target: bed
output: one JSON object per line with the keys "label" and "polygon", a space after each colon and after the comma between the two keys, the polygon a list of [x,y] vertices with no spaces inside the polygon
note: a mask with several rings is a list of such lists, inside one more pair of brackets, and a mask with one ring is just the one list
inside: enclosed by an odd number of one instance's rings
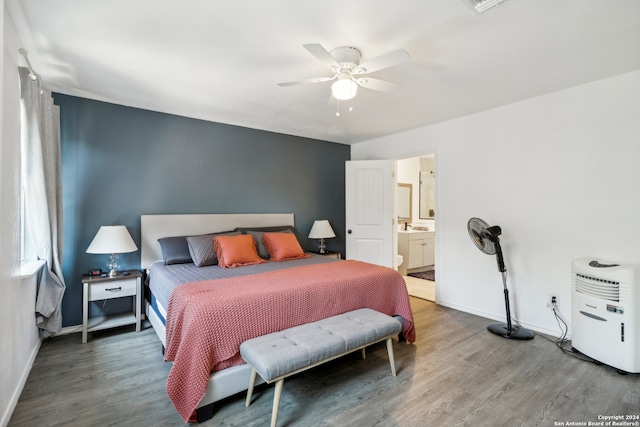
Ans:
{"label": "bed", "polygon": [[[297,240],[293,214],[200,214],[196,215],[142,215],[141,220],[141,267],[147,271],[147,281],[145,313],[165,349],[165,360],[173,363],[167,382],[167,392],[177,410],[185,421],[201,422],[212,417],[215,402],[246,390],[249,382],[250,369],[239,356],[239,344],[246,339],[360,308],[371,308],[399,318],[403,326],[403,335],[409,343],[415,341],[415,331],[406,287],[401,276],[391,269],[357,261],[343,261],[302,252]],[[249,243],[255,248],[258,258],[251,254],[250,261],[230,269],[237,256],[243,257],[245,249],[236,248]],[[211,248],[201,251],[200,243],[210,246],[212,241],[217,245],[213,251],[220,258],[213,262],[202,253],[211,254]],[[183,239],[187,239],[189,254],[185,257]]]}

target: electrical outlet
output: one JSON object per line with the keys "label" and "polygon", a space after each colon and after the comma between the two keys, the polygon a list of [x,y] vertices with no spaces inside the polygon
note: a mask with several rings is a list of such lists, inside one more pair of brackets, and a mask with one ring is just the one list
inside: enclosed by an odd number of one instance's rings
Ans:
{"label": "electrical outlet", "polygon": [[557,294],[549,294],[549,300],[548,298],[547,308],[552,308],[550,309],[557,308],[558,308],[559,304],[559,295]]}

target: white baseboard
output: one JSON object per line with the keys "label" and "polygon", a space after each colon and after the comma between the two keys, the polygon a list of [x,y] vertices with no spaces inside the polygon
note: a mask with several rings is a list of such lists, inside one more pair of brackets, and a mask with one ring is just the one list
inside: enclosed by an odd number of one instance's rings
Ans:
{"label": "white baseboard", "polygon": [[[505,316],[504,315],[497,315],[493,313],[485,312],[472,308],[445,301],[438,300],[436,304],[457,310],[494,320],[504,322]],[[561,334],[559,330],[552,330],[542,326],[520,321],[518,323],[524,327],[533,331],[554,337],[559,338]],[[567,335],[566,339],[571,339],[570,335]]]}
{"label": "white baseboard", "polygon": [[13,393],[9,402],[9,404],[2,415],[1,426],[6,427],[7,426],[14,411],[18,403],[20,397],[23,391],[36,358],[42,343],[43,339],[39,338],[31,353],[27,364],[20,381]]}
{"label": "white baseboard", "polygon": [[78,333],[82,332],[82,328],[83,326],[84,325],[80,324],[78,325],[63,327],[61,330],[57,335],[65,335],[73,333]]}
{"label": "white baseboard", "polygon": [[[75,333],[81,333],[83,325],[79,324],[80,325],[76,325],[64,327],[61,330],[57,335],[65,335]],[[146,318],[145,314],[143,312],[141,315],[141,322],[143,322]]]}

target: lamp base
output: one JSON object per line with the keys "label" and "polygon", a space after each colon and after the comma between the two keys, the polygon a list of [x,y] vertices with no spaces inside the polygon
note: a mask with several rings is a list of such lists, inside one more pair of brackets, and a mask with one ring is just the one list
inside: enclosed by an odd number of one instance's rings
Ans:
{"label": "lamp base", "polygon": [[321,238],[320,241],[320,247],[318,252],[321,254],[323,254],[327,252],[325,248],[324,238]]}
{"label": "lamp base", "polygon": [[117,270],[118,267],[120,267],[119,260],[119,254],[114,253],[110,253],[110,261],[108,265],[109,270],[109,276],[112,277],[117,276],[120,274]]}

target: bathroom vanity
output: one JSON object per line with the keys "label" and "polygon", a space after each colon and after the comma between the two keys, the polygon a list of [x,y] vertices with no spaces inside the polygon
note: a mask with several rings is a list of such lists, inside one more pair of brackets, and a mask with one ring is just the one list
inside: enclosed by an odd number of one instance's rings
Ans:
{"label": "bathroom vanity", "polygon": [[434,249],[435,239],[435,231],[408,230],[398,232],[398,254],[403,257],[403,263],[398,267],[398,271],[403,275],[415,271],[428,270],[424,267],[434,266],[435,262],[435,253]]}

